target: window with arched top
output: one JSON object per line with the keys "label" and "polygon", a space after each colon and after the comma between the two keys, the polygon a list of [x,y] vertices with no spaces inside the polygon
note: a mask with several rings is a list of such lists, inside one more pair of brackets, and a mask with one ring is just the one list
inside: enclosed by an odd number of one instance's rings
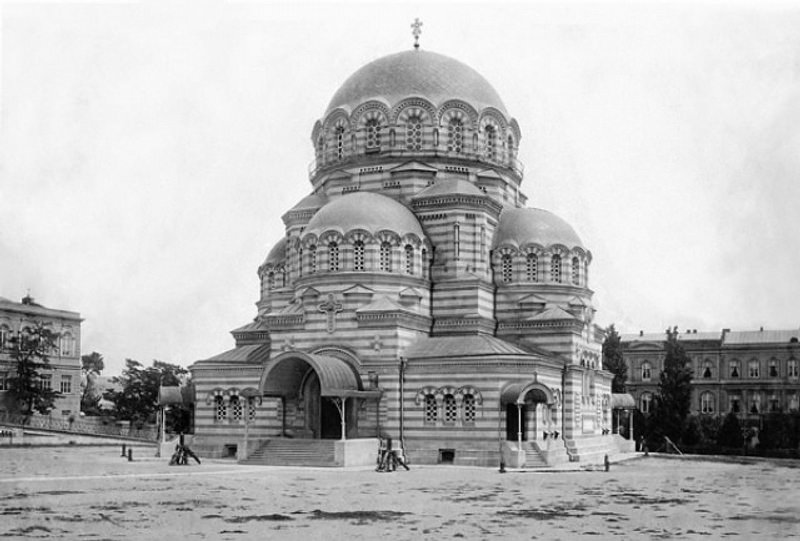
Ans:
{"label": "window with arched top", "polygon": [[513,162],[516,157],[516,148],[514,143],[514,139],[512,135],[508,135],[507,140],[507,146],[508,152],[509,162]]}
{"label": "window with arched top", "polygon": [[455,398],[452,394],[446,394],[443,399],[443,422],[449,424],[454,424],[457,419],[457,404]]}
{"label": "window with arched top", "polygon": [[584,285],[588,287],[589,281],[588,277],[589,275],[589,266],[588,259],[584,261],[583,268],[584,269],[583,273],[583,277]]}
{"label": "window with arched top", "polygon": [[303,265],[304,261],[303,257],[304,253],[302,248],[298,248],[298,274],[301,278],[302,277],[304,272],[303,269]]}
{"label": "window with arched top", "polygon": [[773,358],[769,362],[769,377],[774,378],[775,378],[779,377],[778,364],[777,360]]}
{"label": "window with arched top", "polygon": [[497,133],[496,128],[492,125],[487,125],[484,129],[484,153],[486,158],[490,160],[495,160],[497,156]]}
{"label": "window with arched top", "polygon": [[556,254],[551,257],[551,265],[550,263],[551,271],[551,282],[557,283],[561,283],[561,259],[560,255]]}
{"label": "window with arched top", "polygon": [[275,287],[275,275],[273,271],[270,271],[267,276],[267,289],[272,291]]}
{"label": "window with arched top", "polygon": [[424,422],[428,424],[435,424],[438,418],[438,409],[436,399],[433,394],[426,394],[424,401]]}
{"label": "window with arched top", "polygon": [[526,277],[527,281],[532,282],[538,281],[538,256],[533,253],[529,253],[526,257]]}
{"label": "window with arched top", "polygon": [[308,249],[308,263],[309,273],[313,274],[317,272],[316,245],[311,245]]}
{"label": "window with arched top", "polygon": [[731,360],[729,363],[729,372],[730,378],[734,379],[738,379],[740,377],[741,369],[740,362],[737,360]]}
{"label": "window with arched top", "polygon": [[700,409],[701,413],[706,414],[713,414],[715,411],[715,401],[713,393],[707,391],[701,394],[700,401]]}
{"label": "window with arched top", "polygon": [[328,271],[335,272],[339,271],[339,248],[337,242],[330,242],[328,245]]}
{"label": "window with arched top", "polygon": [[474,395],[470,394],[465,394],[462,399],[463,419],[464,424],[474,424],[476,417],[476,403]]}
{"label": "window with arched top", "polygon": [[345,128],[342,126],[338,126],[335,130],[335,134],[336,154],[337,160],[342,160],[345,156]]}
{"label": "window with arched top", "polygon": [[737,394],[730,394],[728,398],[730,412],[736,413],[740,413],[742,408],[741,403],[741,396]]}
{"label": "window with arched top", "polygon": [[256,415],[257,406],[255,397],[247,397],[247,409],[248,421],[252,422],[255,419]]}
{"label": "window with arched top", "polygon": [[237,396],[233,396],[230,398],[230,402],[231,422],[240,422],[242,418],[243,409],[241,399]]}
{"label": "window with arched top", "polygon": [[513,265],[512,256],[509,254],[503,254],[501,257],[501,271],[502,281],[505,283],[511,283],[513,276]]}
{"label": "window with arched top", "polygon": [[748,362],[748,378],[759,378],[760,376],[759,362],[754,359]]}
{"label": "window with arched top", "polygon": [[711,379],[713,376],[713,370],[712,372],[713,365],[711,361],[709,360],[705,360],[703,366],[703,372],[702,377],[705,379]]}
{"label": "window with arched top", "polygon": [[3,323],[0,327],[0,350],[6,349],[10,346],[9,342],[11,338],[11,328]]}
{"label": "window with arched top", "polygon": [[414,251],[413,247],[409,244],[407,244],[404,249],[405,259],[405,270],[406,274],[413,275],[414,273]]}
{"label": "window with arched top", "polygon": [[422,117],[418,114],[412,114],[407,117],[405,124],[405,132],[406,150],[417,151],[422,150]]}
{"label": "window with arched top", "polygon": [[464,124],[462,120],[454,117],[449,120],[447,127],[447,136],[448,134],[447,148],[449,152],[462,153],[464,148]]}
{"label": "window with arched top", "polygon": [[318,162],[322,161],[324,153],[324,138],[321,134],[317,139],[316,150],[316,158]]}
{"label": "window with arched top", "polygon": [[578,286],[576,285],[580,285],[580,262],[578,257],[572,257],[572,284]]}
{"label": "window with arched top", "polygon": [[797,360],[792,358],[788,360],[787,365],[787,377],[796,379],[800,376],[800,368]]}
{"label": "window with arched top", "polygon": [[424,247],[421,251],[421,266],[422,278],[427,280],[428,276],[429,265],[428,258],[428,251]]}
{"label": "window with arched top", "polygon": [[366,136],[366,149],[375,149],[381,147],[381,129],[380,120],[377,118],[372,118],[367,120],[365,124]]}
{"label": "window with arched top", "polygon": [[646,414],[651,412],[652,410],[653,395],[649,392],[644,392],[640,397],[640,408],[641,412]]}
{"label": "window with arched top", "polygon": [[749,412],[755,414],[760,413],[762,408],[761,405],[761,393],[757,391],[753,391],[750,398],[750,403]]}
{"label": "window with arched top", "polygon": [[60,352],[62,356],[69,356],[73,354],[74,339],[70,333],[66,332],[61,336],[60,341]]}
{"label": "window with arched top", "polygon": [[365,271],[365,248],[363,240],[356,240],[353,245],[353,250],[354,258],[353,267],[355,271]]}
{"label": "window with arched top", "polygon": [[386,272],[392,272],[391,249],[391,245],[388,241],[384,241],[380,243],[379,256],[379,260],[380,270]]}
{"label": "window with arched top", "polygon": [[648,361],[644,361],[641,366],[641,377],[642,381],[650,381],[652,377],[652,366]]}
{"label": "window with arched top", "polygon": [[216,396],[214,400],[215,400],[214,413],[214,418],[215,422],[221,422],[226,418],[227,414],[227,405],[225,401],[223,396]]}

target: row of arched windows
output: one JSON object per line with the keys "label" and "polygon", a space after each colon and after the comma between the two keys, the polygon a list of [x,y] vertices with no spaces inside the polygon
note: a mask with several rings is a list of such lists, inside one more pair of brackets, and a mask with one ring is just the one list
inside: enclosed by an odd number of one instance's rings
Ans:
{"label": "row of arched windows", "polygon": [[[411,276],[427,278],[429,266],[428,256],[429,252],[426,247],[418,247],[412,242],[400,242],[396,240],[376,239],[372,242],[362,237],[344,243],[341,239],[331,240],[322,244],[310,243],[304,247],[300,245],[296,250],[293,268],[297,277],[301,277],[322,272],[339,272],[343,271],[366,272],[399,273]],[[267,290],[282,288],[288,285],[287,269],[285,264],[276,267],[268,266],[262,269],[263,287]]]}
{"label": "row of arched windows", "polygon": [[556,253],[549,256],[533,252],[522,254],[515,253],[509,249],[501,249],[499,257],[499,275],[498,280],[499,284],[507,284],[521,282],[545,282],[586,287],[588,283],[588,259],[582,259],[576,255],[565,261],[561,254]]}
{"label": "row of arched windows", "polygon": [[[775,413],[785,411],[798,411],[800,407],[800,394],[796,391],[782,395],[774,392],[754,390],[741,393],[728,393],[728,412],[756,414],[765,413]],[[702,391],[698,398],[698,411],[703,414],[716,414],[722,408],[718,406],[718,398],[716,393],[712,391]],[[644,414],[653,412],[654,398],[653,392],[642,392],[639,398],[639,408]]]}
{"label": "row of arched windows", "polygon": [[446,386],[436,389],[431,387],[427,387],[418,391],[415,402],[421,407],[423,422],[428,425],[438,425],[453,426],[459,423],[465,425],[471,425],[475,423],[478,405],[482,404],[482,395],[478,390],[470,386],[458,388]]}
{"label": "row of arched windows", "polygon": [[450,106],[435,120],[434,106],[422,100],[412,100],[409,106],[402,107],[390,122],[388,108],[378,106],[363,112],[357,112],[358,118],[349,117],[341,110],[329,116],[324,125],[318,124],[314,130],[315,152],[317,165],[336,163],[352,156],[387,150],[403,150],[413,152],[432,150],[510,164],[516,161],[519,134],[515,122],[508,123],[499,111],[485,114],[478,119],[477,113],[465,104],[457,108]]}
{"label": "row of arched windows", "polygon": [[[64,356],[72,356],[76,354],[76,346],[77,342],[71,331],[62,331],[56,338],[53,350],[49,353]],[[0,325],[0,351],[10,349],[12,345],[13,332],[10,326],[4,323]],[[32,334],[32,329],[26,326],[21,329],[19,335],[24,347],[28,336]]]}
{"label": "row of arched windows", "polygon": [[[730,379],[762,379],[765,375],[769,378],[781,378],[781,363],[778,359],[772,358],[766,364],[766,372],[762,372],[762,362],[757,359],[751,359],[744,367],[740,360],[734,359],[727,362],[727,373],[722,374]],[[785,362],[785,377],[795,379],[800,378],[800,364],[797,359],[791,358]],[[715,364],[707,358],[700,367],[699,379],[711,379],[715,377]],[[641,381],[649,381],[654,377],[652,364],[648,361],[642,361],[640,368]]]}
{"label": "row of arched windows", "polygon": [[214,396],[214,423],[226,423],[237,424],[243,422],[245,414],[249,416],[248,422],[253,421],[256,415],[256,400],[254,397],[244,398],[237,395],[226,396],[220,395]]}

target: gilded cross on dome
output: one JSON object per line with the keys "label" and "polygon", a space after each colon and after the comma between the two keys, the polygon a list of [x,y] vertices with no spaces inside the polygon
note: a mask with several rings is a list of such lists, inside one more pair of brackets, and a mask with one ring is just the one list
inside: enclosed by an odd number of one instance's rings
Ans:
{"label": "gilded cross on dome", "polygon": [[343,310],[342,304],[335,302],[334,295],[329,292],[327,302],[321,303],[318,307],[319,311],[327,314],[327,332],[332,334],[335,330],[335,315]]}
{"label": "gilded cross on dome", "polygon": [[414,44],[414,48],[417,49],[419,48],[419,43],[418,41],[421,34],[421,28],[424,24],[416,17],[414,23],[411,24],[412,32],[415,41]]}

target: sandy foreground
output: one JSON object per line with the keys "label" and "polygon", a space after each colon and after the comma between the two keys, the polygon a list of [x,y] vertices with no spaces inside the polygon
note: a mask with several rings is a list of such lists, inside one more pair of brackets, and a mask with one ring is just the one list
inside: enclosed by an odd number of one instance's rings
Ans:
{"label": "sandy foreground", "polygon": [[423,466],[387,474],[365,469],[311,469],[239,466],[228,460],[204,461],[202,465],[168,466],[165,460],[152,458],[153,449],[134,449],[134,462],[127,462],[114,447],[0,449],[0,537],[14,539],[46,538],[81,539],[206,539],[223,540],[262,539],[312,540],[319,539],[583,539],[800,539],[800,462],[767,461],[740,463],[648,457],[611,465],[611,471],[531,472],[498,473],[496,469]]}

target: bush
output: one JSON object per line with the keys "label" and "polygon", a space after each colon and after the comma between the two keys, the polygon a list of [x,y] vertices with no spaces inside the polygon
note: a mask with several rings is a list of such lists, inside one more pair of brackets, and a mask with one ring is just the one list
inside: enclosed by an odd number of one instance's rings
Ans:
{"label": "bush", "polygon": [[731,411],[725,418],[718,432],[716,439],[717,446],[731,448],[742,448],[744,444],[744,440],[740,423],[738,417]]}

